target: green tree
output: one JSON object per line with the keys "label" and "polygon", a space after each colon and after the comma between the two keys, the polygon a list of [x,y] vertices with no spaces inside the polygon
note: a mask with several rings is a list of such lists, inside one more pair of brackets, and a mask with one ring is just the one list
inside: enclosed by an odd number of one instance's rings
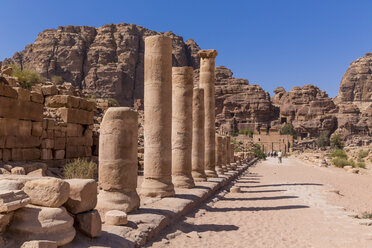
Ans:
{"label": "green tree", "polygon": [[316,141],[318,147],[321,148],[325,147],[325,146],[329,145],[329,132],[327,131],[323,131],[323,133],[322,131]]}
{"label": "green tree", "polygon": [[283,135],[289,135],[296,136],[296,132],[293,125],[290,123],[286,123],[281,129],[280,133]]}
{"label": "green tree", "polygon": [[330,140],[331,146],[333,148],[339,149],[343,149],[344,146],[342,140],[341,141],[341,136],[340,134],[336,134],[332,136]]}

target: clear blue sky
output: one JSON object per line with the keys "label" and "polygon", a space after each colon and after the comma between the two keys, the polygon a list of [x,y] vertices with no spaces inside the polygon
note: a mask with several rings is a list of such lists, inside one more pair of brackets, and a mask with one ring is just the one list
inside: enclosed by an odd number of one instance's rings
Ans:
{"label": "clear blue sky", "polygon": [[316,85],[333,97],[337,95],[340,81],[350,62],[362,56],[367,52],[372,52],[372,1],[345,0],[259,0],[251,1],[189,0],[185,1],[169,0],[134,0],[130,1],[120,0],[65,0],[61,1],[41,0],[2,0],[0,19],[0,60],[12,56],[14,52],[21,50],[36,39],[38,33],[47,28],[56,28],[63,25],[85,25],[98,27],[105,24],[123,22],[136,24],[158,31],[172,31],[185,39],[192,38],[204,49],[218,49],[219,55],[215,63],[231,68],[235,77],[246,78],[252,83],[257,83],[273,95],[272,91],[278,86],[283,86],[286,90],[309,83]]}

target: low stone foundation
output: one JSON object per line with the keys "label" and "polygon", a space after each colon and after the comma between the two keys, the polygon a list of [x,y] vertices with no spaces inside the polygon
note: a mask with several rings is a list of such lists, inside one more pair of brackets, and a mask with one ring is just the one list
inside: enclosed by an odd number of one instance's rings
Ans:
{"label": "low stone foundation", "polygon": [[176,194],[174,197],[158,198],[141,198],[141,205],[139,210],[128,214],[128,224],[125,226],[102,225],[102,234],[99,238],[91,239],[79,233],[78,233],[73,242],[63,247],[68,248],[96,246],[132,248],[137,247],[141,247],[149,241],[161,231],[176,221],[181,217],[192,211],[199,205],[213,195],[220,189],[235,179],[245,171],[258,160],[254,159],[248,163],[237,167],[236,171],[230,171],[217,178],[210,178],[205,182],[196,182],[196,187],[191,189],[176,189]]}

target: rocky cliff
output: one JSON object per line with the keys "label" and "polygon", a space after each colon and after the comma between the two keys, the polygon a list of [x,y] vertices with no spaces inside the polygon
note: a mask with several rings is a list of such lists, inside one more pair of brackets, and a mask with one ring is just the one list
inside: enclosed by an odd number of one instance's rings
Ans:
{"label": "rocky cliff", "polygon": [[[35,70],[45,77],[61,76],[64,81],[71,82],[74,86],[84,90],[86,94],[116,99],[123,106],[133,106],[134,100],[143,98],[144,48],[144,38],[151,35],[156,35],[161,33],[132,24],[110,24],[97,28],[85,26],[68,26],[45,30],[39,34],[34,43],[26,46],[23,51],[15,53],[13,57],[4,61],[4,64],[16,63],[24,67],[31,68]],[[171,32],[164,33],[173,39],[173,66],[191,66],[199,69],[199,60],[197,53],[201,48],[192,40],[184,41],[182,37],[176,35]]]}

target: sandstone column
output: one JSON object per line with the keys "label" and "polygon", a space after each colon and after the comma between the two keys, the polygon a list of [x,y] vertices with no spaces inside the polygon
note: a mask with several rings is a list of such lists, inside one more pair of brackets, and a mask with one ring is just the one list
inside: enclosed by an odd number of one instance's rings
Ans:
{"label": "sandstone column", "polygon": [[223,146],[223,138],[221,135],[217,134],[215,136],[215,168],[216,172],[220,175],[223,175],[224,173],[222,166],[223,160],[223,156],[222,152]]}
{"label": "sandstone column", "polygon": [[231,164],[231,138],[230,136],[226,136],[226,164],[227,170],[231,170],[232,169]]}
{"label": "sandstone column", "polygon": [[193,112],[192,116],[193,122],[193,127],[192,150],[192,175],[195,182],[206,181],[206,177],[204,169],[204,156],[205,148],[204,125],[204,89],[200,88],[193,88]]}
{"label": "sandstone column", "polygon": [[215,169],[215,108],[215,58],[217,55],[217,50],[202,50],[197,53],[201,59],[200,66],[200,87],[204,89],[204,93],[205,129],[205,172],[208,177],[217,177]]}
{"label": "sandstone column", "polygon": [[193,188],[195,185],[192,176],[191,151],[192,153],[192,111],[193,89],[193,67],[173,67],[172,72],[172,181],[175,187],[182,188]]}
{"label": "sandstone column", "polygon": [[223,172],[228,172],[227,167],[227,149],[226,151],[227,145],[227,138],[226,136],[222,136],[222,146],[221,151],[222,163],[221,165]]}
{"label": "sandstone column", "polygon": [[140,194],[144,196],[155,197],[165,197],[175,195],[171,174],[171,144],[172,102],[172,42],[171,38],[161,35],[156,36],[146,37],[145,42],[144,75],[144,170],[144,177],[141,189]]}
{"label": "sandstone column", "polygon": [[100,190],[98,196],[98,200],[96,208],[102,213],[106,212],[114,209],[129,212],[138,208],[141,203],[136,191],[137,185],[137,150],[138,128],[138,113],[126,107],[114,107],[107,109],[100,127],[99,150],[99,177],[98,181]]}

